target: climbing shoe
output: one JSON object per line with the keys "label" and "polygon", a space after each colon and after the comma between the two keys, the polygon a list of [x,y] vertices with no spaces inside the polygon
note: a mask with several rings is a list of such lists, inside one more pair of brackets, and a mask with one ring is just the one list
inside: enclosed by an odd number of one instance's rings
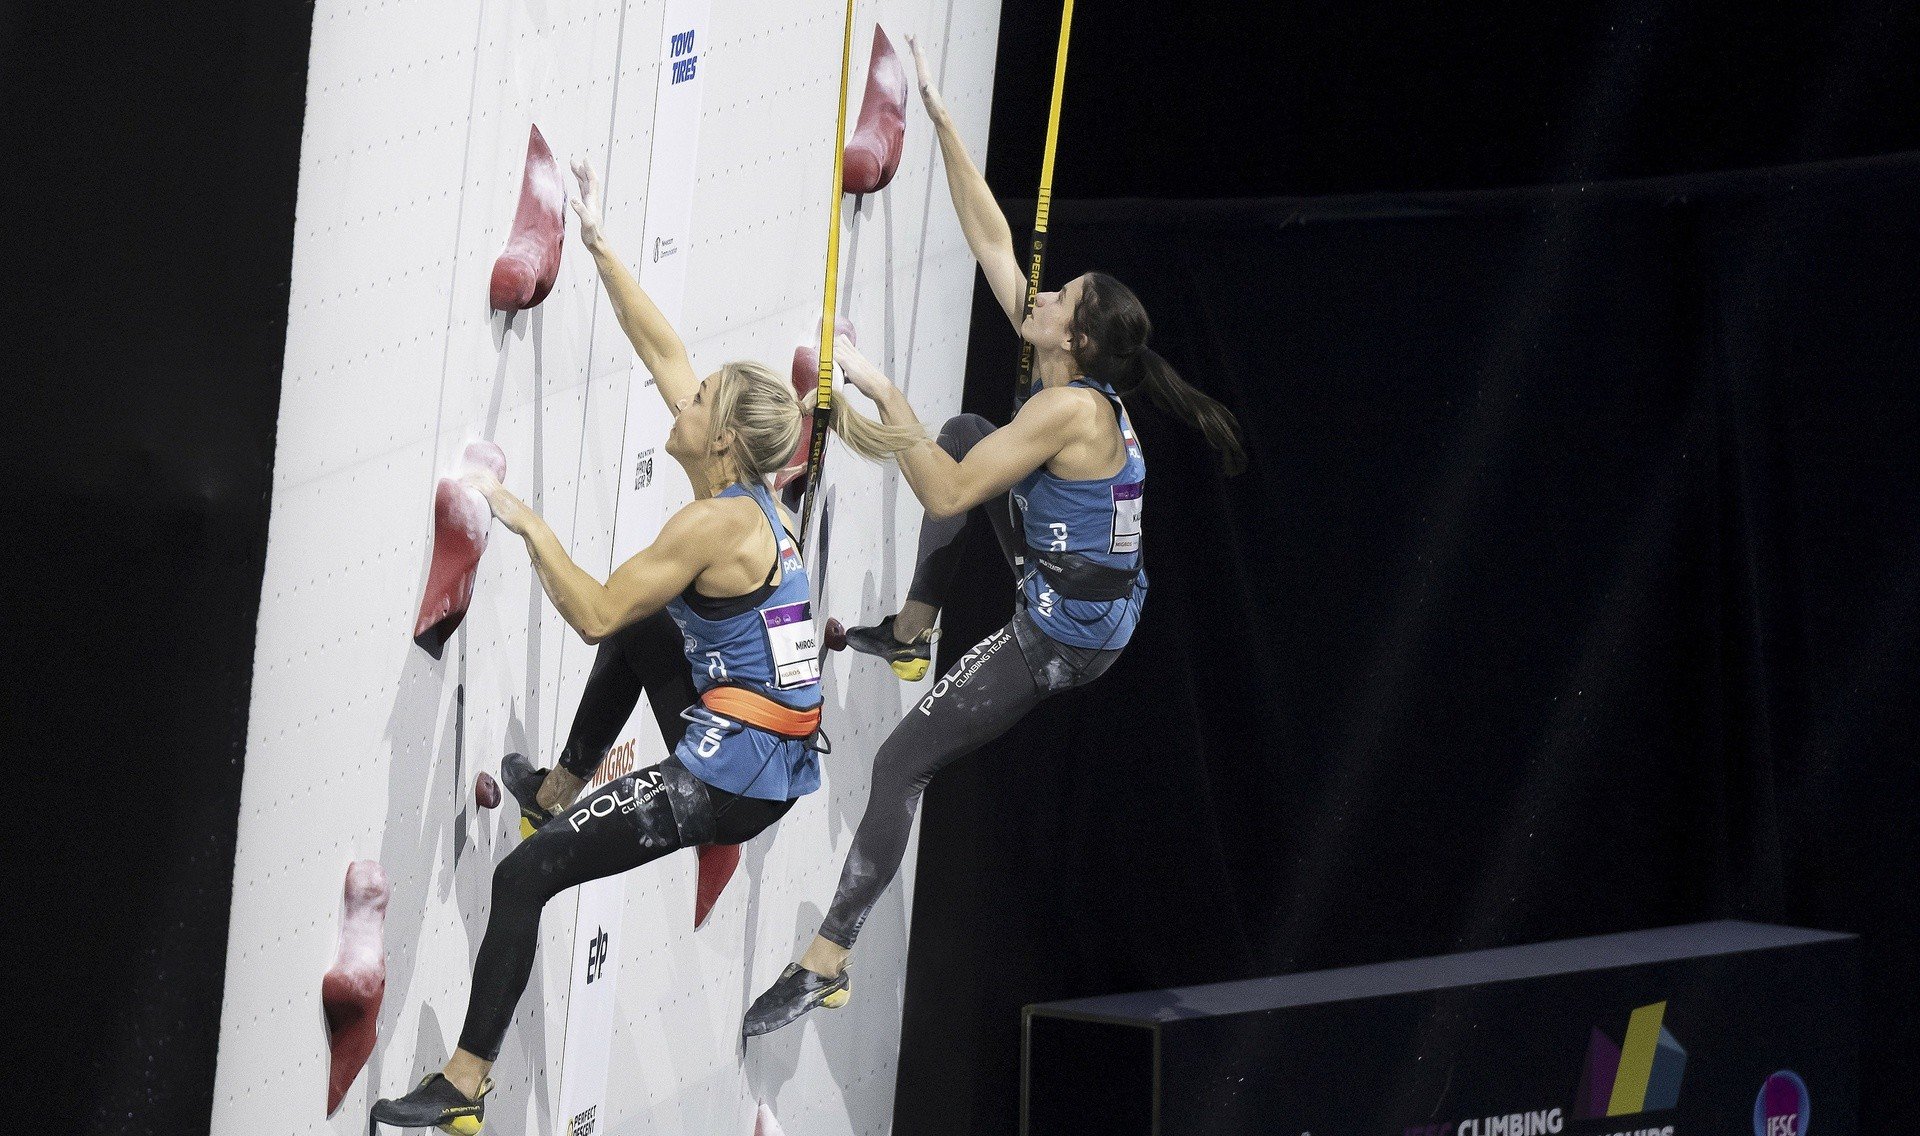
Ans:
{"label": "climbing shoe", "polygon": [[901,643],[894,635],[892,629],[895,616],[888,616],[875,626],[849,628],[846,632],[847,645],[857,651],[886,659],[894,673],[904,681],[915,682],[924,678],[931,664],[931,647],[938,634],[938,629],[930,629],[911,643]]}
{"label": "climbing shoe", "polygon": [[398,1099],[377,1099],[371,1110],[369,1130],[377,1123],[400,1128],[433,1127],[452,1136],[475,1136],[482,1131],[485,1107],[484,1099],[494,1088],[490,1078],[483,1080],[478,1097],[470,1099],[437,1071],[426,1076],[415,1090]]}
{"label": "climbing shoe", "polygon": [[523,839],[530,837],[555,814],[538,805],[537,796],[549,770],[532,768],[529,758],[519,753],[510,753],[501,760],[500,779],[520,807],[520,834]]}
{"label": "climbing shoe", "polygon": [[795,963],[788,966],[774,985],[756,999],[746,1014],[743,1029],[744,1036],[759,1036],[785,1026],[817,1006],[837,1009],[845,1006],[850,998],[850,970],[845,968],[837,978],[824,977]]}

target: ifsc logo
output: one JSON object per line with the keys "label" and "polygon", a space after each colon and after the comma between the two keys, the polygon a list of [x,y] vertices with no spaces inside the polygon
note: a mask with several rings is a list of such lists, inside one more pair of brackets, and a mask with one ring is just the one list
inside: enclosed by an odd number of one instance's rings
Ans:
{"label": "ifsc logo", "polygon": [[1807,1088],[1803,1080],[1792,1071],[1782,1070],[1772,1074],[1762,1086],[1755,1100],[1753,1115],[1753,1129],[1755,1136],[1806,1136],[1810,1119],[1810,1102]]}

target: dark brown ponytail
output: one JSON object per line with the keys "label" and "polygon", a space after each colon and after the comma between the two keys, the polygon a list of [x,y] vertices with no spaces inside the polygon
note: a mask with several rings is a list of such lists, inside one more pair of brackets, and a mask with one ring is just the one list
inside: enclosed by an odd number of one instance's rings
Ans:
{"label": "dark brown ponytail", "polygon": [[1086,338],[1074,353],[1076,362],[1084,374],[1110,385],[1124,397],[1144,390],[1161,408],[1201,432],[1210,447],[1219,452],[1223,471],[1230,476],[1245,471],[1246,459],[1236,418],[1220,403],[1183,380],[1166,360],[1145,344],[1152,327],[1144,307],[1128,287],[1106,273],[1092,272],[1083,276],[1082,292],[1073,316],[1073,330]]}

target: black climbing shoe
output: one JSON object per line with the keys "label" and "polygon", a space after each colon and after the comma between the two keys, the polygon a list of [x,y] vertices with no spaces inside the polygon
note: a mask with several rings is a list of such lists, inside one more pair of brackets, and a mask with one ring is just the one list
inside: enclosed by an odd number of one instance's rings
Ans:
{"label": "black climbing shoe", "polygon": [[511,752],[503,758],[500,767],[501,781],[520,806],[520,833],[523,839],[531,837],[535,831],[555,815],[538,804],[537,795],[549,771],[545,769],[534,769],[526,755]]}
{"label": "black climbing shoe", "polygon": [[494,1088],[490,1078],[483,1080],[478,1098],[469,1099],[442,1074],[436,1072],[425,1077],[417,1088],[399,1099],[378,1099],[371,1109],[369,1131],[375,1123],[402,1128],[434,1127],[453,1136],[477,1136],[483,1128],[484,1099]]}
{"label": "black climbing shoe", "polygon": [[855,650],[886,659],[897,676],[905,681],[914,682],[925,678],[931,663],[931,647],[938,634],[937,629],[931,629],[913,642],[903,644],[894,635],[892,629],[895,616],[888,616],[877,625],[849,628],[846,632],[846,644]]}
{"label": "black climbing shoe", "polygon": [[850,970],[845,968],[837,978],[826,978],[795,963],[788,966],[774,985],[756,999],[746,1014],[743,1029],[744,1036],[759,1036],[785,1026],[817,1006],[837,1009],[845,1006],[850,998]]}

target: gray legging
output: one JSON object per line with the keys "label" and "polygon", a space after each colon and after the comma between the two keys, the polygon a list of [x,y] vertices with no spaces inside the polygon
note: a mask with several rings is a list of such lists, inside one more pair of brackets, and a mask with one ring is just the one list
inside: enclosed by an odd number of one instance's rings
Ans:
{"label": "gray legging", "polygon": [[[1110,667],[1121,651],[1072,647],[1046,637],[1017,601],[1013,620],[966,652],[898,724],[876,753],[869,802],[851,845],[833,902],[819,932],[824,938],[850,949],[870,911],[899,870],[922,792],[939,769],[1000,735],[1048,695],[1089,683]],[[959,537],[984,512],[1011,566],[1022,548],[1011,521],[1008,497],[1003,494],[962,518],[924,518],[909,599],[940,606],[957,568]],[[995,427],[978,415],[960,415],[944,424],[938,444],[958,460]]]}

